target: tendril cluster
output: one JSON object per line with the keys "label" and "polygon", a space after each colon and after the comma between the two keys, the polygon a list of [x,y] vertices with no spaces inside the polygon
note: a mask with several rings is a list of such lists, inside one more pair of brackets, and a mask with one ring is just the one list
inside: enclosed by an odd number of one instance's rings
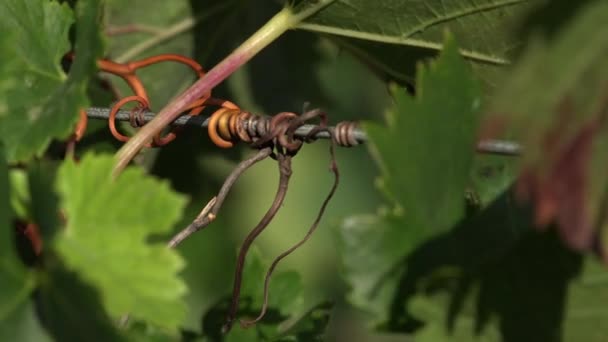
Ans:
{"label": "tendril cluster", "polygon": [[[291,112],[282,112],[272,117],[257,115],[242,110],[239,106],[228,100],[213,98],[210,92],[190,103],[183,112],[192,116],[198,116],[206,107],[214,107],[218,108],[210,115],[208,126],[208,133],[212,142],[219,147],[224,148],[232,147],[238,140],[247,143],[254,147],[262,146],[261,140],[268,139],[268,135],[280,137],[279,144],[290,149],[301,143],[294,139],[294,132],[307,121],[302,118],[295,119],[298,115]],[[135,107],[131,109],[129,121],[132,127],[137,128],[144,126],[143,113],[150,110],[151,101],[142,80],[137,76],[137,71],[152,65],[164,62],[174,62],[186,65],[200,78],[206,75],[203,67],[191,58],[175,54],[162,54],[131,62],[120,63],[106,59],[98,60],[97,65],[100,71],[121,77],[127,84],[134,94],[118,99],[111,107],[108,119],[108,125],[110,132],[115,139],[122,142],[126,142],[131,138],[118,131],[116,124],[116,115],[126,104],[135,103]],[[354,135],[358,125],[353,122],[341,122],[334,128],[329,129],[336,144],[345,147],[356,146],[358,142]],[[174,127],[163,136],[159,132],[146,147],[159,147],[167,145],[175,139],[182,127]],[[74,137],[75,141],[79,141],[85,133],[87,126],[87,113],[82,109],[79,121],[75,129]],[[288,134],[279,134],[280,129],[287,127],[283,123],[290,121]],[[75,57],[74,53],[68,53],[65,58],[72,61]]]}

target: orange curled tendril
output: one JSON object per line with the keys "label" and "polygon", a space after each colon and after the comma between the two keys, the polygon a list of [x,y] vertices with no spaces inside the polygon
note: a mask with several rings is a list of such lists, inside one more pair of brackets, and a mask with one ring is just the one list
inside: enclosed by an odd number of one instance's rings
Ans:
{"label": "orange curled tendril", "polygon": [[[115,122],[118,111],[126,104],[130,102],[138,102],[137,106],[131,111],[131,115],[144,114],[150,107],[150,100],[142,80],[137,76],[136,71],[154,64],[171,61],[183,64],[191,68],[199,78],[204,76],[205,72],[201,65],[192,59],[176,54],[161,54],[136,61],[121,63],[115,62],[108,59],[100,59],[97,63],[99,70],[122,78],[127,84],[134,94],[118,100],[111,108],[109,118],[108,126],[113,137],[124,143],[131,138],[119,132]],[[212,98],[210,91],[192,103],[185,109],[191,117],[198,115],[208,106],[215,106],[220,107],[216,112],[222,113],[227,110],[240,111],[238,105],[226,100]],[[154,137],[152,142],[147,144],[147,147],[158,147],[166,145],[175,139],[180,128],[174,128],[163,137],[159,134]],[[86,131],[87,123],[86,111],[81,110],[79,120],[76,126],[74,136],[75,141],[79,141]],[[227,141],[215,136],[212,141],[222,147],[227,147]],[[71,60],[74,58],[74,53],[69,53],[66,57]],[[131,120],[132,123],[143,124],[137,120]]]}
{"label": "orange curled tendril", "polygon": [[110,111],[109,116],[108,125],[112,135],[118,140],[122,142],[127,142],[130,138],[122,134],[117,130],[115,122],[116,115],[119,110],[126,104],[130,102],[138,102],[138,106],[132,110],[134,111],[138,110],[140,111],[149,107],[148,101],[144,98],[138,95],[131,95],[133,96],[128,96],[121,99],[113,105]]}
{"label": "orange curled tendril", "polygon": [[[258,146],[269,141],[259,140],[270,129],[277,126],[276,120],[296,117],[293,113],[280,113],[273,118],[266,118],[243,111],[234,103],[223,99],[213,98],[210,91],[192,102],[183,111],[192,116],[198,115],[209,106],[218,108],[210,116],[208,124],[208,135],[212,142],[220,148],[229,148],[234,146],[235,142],[240,141]],[[100,71],[123,78],[134,94],[120,99],[111,107],[108,125],[112,136],[119,141],[126,142],[131,138],[117,131],[115,120],[118,113],[128,102],[136,102],[137,106],[131,110],[130,122],[133,127],[139,127],[145,124],[143,116],[150,108],[151,103],[143,83],[136,73],[140,69],[162,62],[174,62],[186,65],[200,78],[206,74],[203,69],[195,60],[176,54],[162,54],[126,63],[119,63],[103,58],[96,63]],[[358,143],[352,132],[356,129],[356,123],[343,122],[337,125],[333,138],[339,146],[353,146]],[[158,134],[145,146],[150,147],[165,146],[176,138],[182,127],[174,127],[165,135]],[[80,120],[75,128],[74,141],[79,141],[84,134],[87,124],[86,113],[83,109],[80,113]],[[274,132],[271,136],[275,135],[280,139],[279,144],[286,147],[289,145],[293,147],[299,143],[293,141],[293,131],[285,135]],[[70,53],[66,57],[73,60],[74,55]]]}

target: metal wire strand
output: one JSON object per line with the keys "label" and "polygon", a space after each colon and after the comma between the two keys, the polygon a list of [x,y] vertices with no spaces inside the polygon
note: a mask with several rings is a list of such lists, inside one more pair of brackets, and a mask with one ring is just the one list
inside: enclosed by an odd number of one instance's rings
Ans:
{"label": "metal wire strand", "polygon": [[[335,136],[339,146],[354,146],[365,143],[367,139],[365,132],[353,125],[353,122],[340,122],[334,127],[329,128],[335,131]],[[521,152],[521,146],[515,142],[503,140],[481,140],[477,146],[477,151],[483,153],[513,156],[518,156]],[[202,128],[207,128],[209,124],[209,117],[201,116],[182,115],[175,120],[172,124],[174,126],[190,126]],[[108,120],[110,112],[110,108],[91,107],[86,110],[87,118],[94,119]],[[316,125],[305,124],[301,126],[294,132],[294,136],[300,138],[305,138],[309,136],[310,132],[316,129]],[[131,121],[133,117],[132,111],[120,110],[116,113],[115,121]],[[138,114],[138,123],[146,123],[152,120],[156,114],[153,112],[147,111]],[[311,137],[315,139],[330,139],[331,135],[326,131],[319,131]],[[350,134],[345,134],[345,127],[350,127]],[[253,129],[258,130],[260,125]]]}

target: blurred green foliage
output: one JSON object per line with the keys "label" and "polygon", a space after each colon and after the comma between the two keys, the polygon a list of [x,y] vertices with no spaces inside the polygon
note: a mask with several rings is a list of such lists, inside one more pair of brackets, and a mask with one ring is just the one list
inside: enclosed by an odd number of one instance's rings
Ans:
{"label": "blurred green foliage", "polygon": [[[537,133],[558,118],[551,105],[562,98],[553,88],[564,84],[577,91],[577,104],[602,102],[601,86],[585,91],[586,76],[593,75],[594,86],[604,81],[604,73],[597,73],[606,40],[599,25],[606,7],[601,0],[580,2],[497,0],[456,1],[338,0],[280,38],[214,90],[214,97],[226,98],[255,113],[299,112],[307,102],[326,111],[332,123],[342,120],[362,120],[371,140],[367,146],[336,151],[342,182],[316,233],[309,242],[279,265],[270,284],[269,313],[256,327],[221,333],[230,300],[237,248],[270,205],[278,180],[276,164],[269,159],[253,167],[238,181],[213,224],[183,242],[175,252],[164,249],[162,243],[193,220],[236,164],[252,152],[246,146],[222,151],[211,144],[204,131],[188,128],[169,146],[145,151],[135,161],[135,167],[111,182],[109,171],[118,144],[110,138],[104,122],[90,122],[87,134],[74,152],[78,162],[63,161],[64,147],[53,139],[64,139],[77,118],[77,109],[88,104],[107,108],[114,99],[107,82],[123,96],[131,92],[121,80],[92,72],[94,61],[101,55],[123,62],[162,53],[176,53],[193,57],[208,70],[281,9],[285,2],[240,0],[135,0],[71,1],[12,0],[0,3],[0,27],[12,34],[0,37],[0,48],[6,61],[0,64],[0,154],[0,224],[9,228],[0,237],[0,340],[31,341],[482,341],[602,341],[606,336],[604,300],[608,294],[608,274],[594,257],[568,250],[552,226],[542,233],[534,229],[534,209],[517,201],[514,183],[524,160],[544,154]],[[284,205],[267,230],[256,241],[244,268],[240,318],[257,317],[262,303],[264,275],[273,258],[304,236],[332,182],[327,140],[305,145],[293,162],[294,173]],[[489,106],[492,115],[518,107],[517,130],[531,146],[522,159],[474,153],[480,121]],[[195,75],[181,64],[164,63],[139,71],[155,111],[192,83]],[[36,257],[19,227],[36,222],[43,240],[43,254]],[[78,55],[67,76],[61,70],[60,58],[71,42]],[[581,28],[594,42],[582,60],[577,53],[581,33],[568,27]],[[593,169],[599,195],[604,193],[603,168]],[[287,3],[299,8],[315,1],[302,0]],[[30,112],[41,105],[46,108],[40,118]],[[580,13],[588,13],[595,21],[576,19]],[[133,134],[134,129],[124,124],[120,129]],[[449,30],[445,51],[438,53]],[[561,74],[561,66],[575,65]],[[508,59],[516,66],[503,66]]]}

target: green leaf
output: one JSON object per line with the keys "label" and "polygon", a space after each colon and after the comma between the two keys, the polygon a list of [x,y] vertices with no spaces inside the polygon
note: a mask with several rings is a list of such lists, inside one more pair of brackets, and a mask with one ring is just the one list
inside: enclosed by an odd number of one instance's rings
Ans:
{"label": "green leaf", "polygon": [[45,160],[41,160],[30,163],[28,170],[28,186],[29,194],[33,194],[29,206],[29,212],[31,212],[31,221],[36,223],[40,232],[43,241],[50,244],[56,233],[62,228],[60,221],[61,216],[59,208],[59,199],[55,189],[55,185],[58,163]]}
{"label": "green leaf", "polygon": [[[278,271],[273,274],[269,285],[268,308],[266,315],[254,326],[248,329],[243,329],[235,325],[226,337],[228,341],[250,340],[257,335],[267,338],[275,337],[280,333],[278,324],[294,317],[294,316],[302,313],[304,304],[311,305],[303,302],[302,285],[299,273],[292,271]],[[260,312],[264,298],[264,281],[269,263],[264,261],[258,248],[253,247],[249,252],[244,264],[238,316],[239,319],[254,319]],[[226,293],[225,297],[206,313],[203,322],[205,333],[213,339],[219,339],[221,335],[221,327],[225,322],[228,306],[232,293]]]}
{"label": "green leaf", "polygon": [[0,134],[7,147],[8,161],[25,161],[36,155],[40,155],[53,138],[65,138],[71,133],[78,118],[78,109],[86,107],[87,103],[85,91],[86,83],[95,70],[95,60],[101,53],[101,45],[98,33],[99,1],[80,2],[77,6],[76,44],[75,49],[77,57],[68,78],[61,70],[60,61],[62,56],[70,50],[68,32],[75,18],[68,5],[53,1],[35,0],[7,0],[0,3],[0,30],[11,33],[0,38],[0,50],[6,62],[0,70]]}
{"label": "green leaf", "polygon": [[[507,64],[517,43],[517,39],[510,34],[512,22],[527,9],[526,0],[496,0],[452,1],[448,2],[437,0],[422,1],[406,0],[382,0],[378,1],[352,0],[350,1],[335,1],[299,25],[298,28],[335,36],[337,43],[361,58],[366,63],[394,79],[402,81],[412,81],[415,61],[421,58],[429,57],[442,48],[443,34],[447,30],[453,33],[461,45],[461,53],[474,63],[476,70],[483,74],[488,82],[492,82],[499,66]],[[300,6],[307,6],[314,1],[301,1]]]}
{"label": "green leaf", "polygon": [[[529,217],[513,224],[498,225],[499,215],[486,220],[468,222],[477,226],[468,234],[456,234],[416,252],[416,256],[412,260],[403,284],[415,284],[415,295],[409,295],[408,308],[413,315],[424,322],[423,327],[416,331],[416,340],[429,341],[479,340],[490,341],[558,341],[563,335],[565,326],[572,325],[573,330],[585,327],[570,321],[573,316],[568,313],[570,307],[581,298],[581,291],[573,292],[583,261],[582,256],[567,249],[554,233],[539,233],[531,230]],[[509,225],[524,233],[509,237],[507,227]],[[595,301],[602,297],[602,291],[592,292],[588,295],[594,295]],[[607,288],[597,283],[596,290]],[[501,234],[493,239],[489,234]],[[507,238],[508,243],[496,243]],[[586,305],[583,300],[578,307]],[[587,312],[598,312],[593,309]]]}
{"label": "green leaf", "polygon": [[448,42],[441,58],[427,69],[419,70],[418,97],[412,98],[402,90],[394,90],[395,104],[388,117],[388,128],[371,123],[365,126],[370,138],[372,152],[381,165],[383,190],[396,204],[396,208],[391,214],[360,216],[347,219],[341,229],[341,249],[345,271],[345,278],[352,288],[349,296],[351,303],[371,313],[375,324],[385,322],[389,317],[388,307],[396,288],[406,256],[426,240],[450,229],[465,216],[464,192],[470,181],[480,100],[479,89],[467,65],[459,55],[454,42]]}
{"label": "green leaf", "polygon": [[331,310],[333,306],[331,303],[325,302],[315,306],[307,311],[305,314],[295,320],[291,320],[290,324],[286,327],[279,327],[283,331],[280,338],[276,339],[276,341],[303,341],[321,341],[326,340],[325,335],[326,328],[330,318]]}
{"label": "green leaf", "polygon": [[9,173],[10,182],[11,206],[15,217],[23,221],[36,223],[41,233],[44,240],[50,241],[54,234],[56,229],[60,228],[60,215],[58,209],[58,199],[54,187],[57,168],[57,163],[46,160],[38,160],[30,163],[27,170],[19,169],[12,169]]}
{"label": "green leaf", "polygon": [[511,156],[503,156],[483,154],[476,154],[474,161],[474,165],[471,170],[471,179],[470,190],[473,191],[479,202],[474,206],[485,207],[491,203],[506,190],[511,186],[517,175],[518,167],[518,159]]}
{"label": "green leaf", "polygon": [[[298,273],[293,271],[284,271],[273,274],[269,286],[269,308],[277,310],[286,317],[302,304],[302,285],[300,277]],[[264,262],[258,249],[254,248],[248,254],[243,273],[244,280],[241,290],[241,295],[245,298],[249,298],[248,307],[254,310],[261,308],[264,299],[263,294],[264,279],[267,270],[268,264]]]}
{"label": "green leaf", "polygon": [[0,231],[0,327],[9,327],[13,324],[20,324],[18,317],[23,309],[28,303],[30,294],[34,286],[34,281],[33,274],[28,271],[17,256],[14,243],[14,235],[11,208],[9,203],[9,199],[11,195],[9,184],[8,167],[6,161],[6,155],[2,144],[0,144],[0,189],[7,189],[0,193],[0,227],[4,227]]}
{"label": "green leaf", "polygon": [[38,311],[41,316],[41,321],[56,341],[90,341],[108,342],[126,341],[116,329],[102,306],[99,293],[92,287],[83,283],[76,273],[71,272],[56,264],[56,260],[47,259],[47,263],[44,274],[40,275],[40,288],[37,301]]}
{"label": "green leaf", "polygon": [[[430,238],[424,232],[409,226],[403,218],[392,215],[381,215],[347,219],[341,228],[341,248],[345,277],[351,288],[349,299],[355,306],[371,314],[369,322],[378,327],[391,331],[413,332],[421,323],[417,320],[424,317],[414,317],[407,307],[408,300],[417,294],[420,281],[431,274],[447,277],[460,277],[463,273],[462,269],[477,269],[500,258],[528,229],[523,213],[512,204],[513,199],[508,194],[503,194],[491,204],[461,222],[448,232]],[[440,305],[434,311],[446,307]],[[444,316],[432,316],[436,319]]]}
{"label": "green leaf", "polygon": [[578,250],[588,250],[592,248],[596,222],[602,222],[605,216],[604,203],[608,180],[601,170],[608,166],[608,159],[605,152],[608,145],[608,135],[603,124],[606,104],[606,80],[608,76],[608,62],[605,57],[608,52],[608,28],[602,24],[608,14],[608,3],[601,1],[592,1],[580,6],[575,12],[563,15],[572,18],[549,34],[540,30],[533,31],[528,45],[504,86],[495,96],[488,109],[489,114],[485,128],[485,135],[506,135],[522,143],[525,148],[521,159],[522,175],[519,187],[520,193],[536,204],[538,225],[547,225],[553,220],[558,220],[560,233],[571,247]]}
{"label": "green leaf", "polygon": [[168,233],[180,215],[186,200],[170,190],[167,184],[145,176],[141,169],[133,168],[126,171],[114,181],[111,176],[113,157],[88,155],[78,164],[66,160],[59,171],[57,185],[68,224],[63,234],[57,238],[55,247],[70,268],[77,271],[87,282],[98,288],[108,311],[115,316],[130,313],[135,319],[142,319],[169,329],[175,329],[184,318],[186,304],[179,299],[186,293],[186,286],[176,275],[183,266],[183,261],[176,252],[167,248],[161,243],[147,243],[151,235]]}
{"label": "green leaf", "polygon": [[423,68],[419,70],[417,86],[417,98],[412,98],[402,89],[393,89],[396,104],[387,117],[387,128],[374,124],[368,124],[364,126],[369,136],[372,152],[379,162],[382,171],[384,187],[401,207],[407,220],[413,228],[433,233],[449,229],[464,214],[463,194],[468,182],[474,154],[479,112],[481,101],[478,84],[471,74],[470,70],[458,53],[454,41],[449,41],[441,58],[427,69]]}
{"label": "green leaf", "polygon": [[351,217],[345,220],[340,228],[339,245],[342,258],[343,276],[351,288],[347,298],[354,306],[364,310],[370,314],[370,323],[376,325],[388,319],[387,304],[395,290],[400,273],[400,262],[404,260],[404,256],[418,244],[424,237],[421,231],[412,229],[403,229],[401,218],[390,215],[360,215]]}
{"label": "green leaf", "polygon": [[9,172],[9,188],[11,208],[15,218],[26,219],[31,219],[30,201],[31,203],[27,173],[25,170],[15,169]]}
{"label": "green leaf", "polygon": [[129,324],[128,331],[129,341],[134,342],[172,342],[180,340],[174,335],[167,334],[167,332],[157,328],[151,325],[140,322],[132,322]]}
{"label": "green leaf", "polygon": [[565,303],[564,312],[565,316],[564,325],[564,341],[585,341],[596,342],[603,341],[608,334],[608,327],[604,323],[608,317],[608,310],[603,304],[608,296],[608,274],[605,267],[591,257],[588,257],[583,266],[582,274],[570,285]]}
{"label": "green leaf", "polygon": [[29,300],[22,303],[16,311],[9,317],[4,318],[0,320],[0,340],[5,341],[21,341],[44,342],[51,342],[51,339],[40,323],[36,314],[33,303]]}
{"label": "green leaf", "polygon": [[460,341],[464,342],[471,341],[501,341],[499,329],[493,325],[484,331],[476,333],[476,323],[474,309],[472,301],[467,302],[469,307],[465,308],[466,313],[461,312],[456,323],[452,326],[448,326],[447,322],[451,321],[450,312],[445,308],[448,308],[452,299],[449,294],[442,293],[431,297],[423,295],[419,295],[411,299],[409,304],[409,308],[416,317],[424,320],[427,324],[415,333],[415,341],[420,342]]}

